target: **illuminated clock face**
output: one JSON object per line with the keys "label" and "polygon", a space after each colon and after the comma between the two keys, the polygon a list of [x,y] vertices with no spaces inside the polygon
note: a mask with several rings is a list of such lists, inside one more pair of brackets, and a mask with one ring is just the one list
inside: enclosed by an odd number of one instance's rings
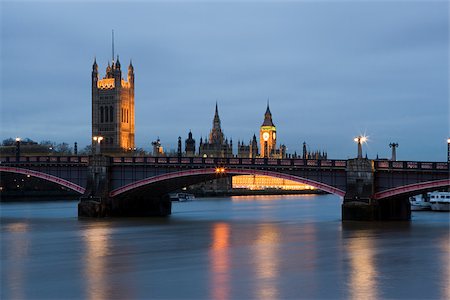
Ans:
{"label": "illuminated clock face", "polygon": [[276,134],[277,133],[273,132],[273,139],[276,139]]}
{"label": "illuminated clock face", "polygon": [[266,142],[269,138],[269,133],[268,132],[264,132],[263,135],[264,142],[265,140]]}

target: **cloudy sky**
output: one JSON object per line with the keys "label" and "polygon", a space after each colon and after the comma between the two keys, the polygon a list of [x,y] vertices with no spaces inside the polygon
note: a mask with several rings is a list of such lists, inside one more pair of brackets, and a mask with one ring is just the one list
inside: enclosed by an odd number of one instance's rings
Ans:
{"label": "cloudy sky", "polygon": [[39,141],[49,139],[58,142],[77,143],[82,147],[90,143],[91,109],[91,66],[95,56],[102,76],[111,57],[111,29],[115,30],[115,50],[124,66],[132,59],[135,68],[136,146],[147,148],[159,136],[165,148],[175,148],[178,136],[185,138],[191,129],[196,139],[208,134],[212,125],[215,102],[218,102],[223,132],[237,144],[238,140],[248,141],[262,123],[268,97],[278,135],[278,141],[287,145],[289,152],[300,152],[303,140],[313,149],[327,150],[331,158],[355,157],[357,151],[352,137],[365,133],[369,136],[369,143],[363,147],[370,157],[390,157],[389,142],[399,142],[398,158],[404,160],[446,160],[446,140],[449,135],[449,1],[349,1],[332,0],[328,1],[153,1],[149,2],[139,1],[1,1],[1,139],[19,136]]}

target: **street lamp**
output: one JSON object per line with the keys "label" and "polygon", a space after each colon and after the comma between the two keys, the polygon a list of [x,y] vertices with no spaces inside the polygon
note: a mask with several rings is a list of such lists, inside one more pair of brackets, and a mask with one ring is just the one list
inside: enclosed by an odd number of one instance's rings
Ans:
{"label": "street lamp", "polygon": [[95,154],[100,154],[100,146],[101,142],[103,139],[103,137],[101,136],[94,136],[93,139],[94,142],[97,142],[95,146],[96,149]]}
{"label": "street lamp", "polygon": [[21,139],[20,137],[16,137],[15,142],[16,140],[16,162],[19,162],[20,160],[20,145]]}
{"label": "street lamp", "polygon": [[446,161],[450,162],[450,138],[448,138],[447,141],[448,155],[448,160]]}
{"label": "street lamp", "polygon": [[355,137],[354,140],[357,143],[358,147],[358,154],[357,158],[360,159],[362,159],[362,143],[368,142],[367,141],[367,137],[365,136],[360,136],[362,135]]}
{"label": "street lamp", "polygon": [[391,159],[392,161],[396,161],[396,148],[398,147],[398,143],[391,143],[390,142],[389,147],[392,148],[392,152]]}

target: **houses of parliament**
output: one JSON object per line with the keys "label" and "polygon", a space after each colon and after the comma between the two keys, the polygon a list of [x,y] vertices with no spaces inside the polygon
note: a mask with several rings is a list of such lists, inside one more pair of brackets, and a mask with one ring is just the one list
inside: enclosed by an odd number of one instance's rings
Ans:
{"label": "houses of parliament", "polygon": [[[113,49],[113,58],[106,68],[105,74],[100,80],[97,62],[95,58],[92,68],[92,144],[93,148],[99,145],[102,153],[107,153],[111,155],[122,155],[127,154],[132,155],[135,148],[135,101],[134,97],[135,81],[134,68],[131,62],[128,67],[126,81],[123,77],[119,57],[115,58]],[[178,155],[189,157],[217,157],[264,158],[281,159],[287,157],[309,159],[327,159],[327,153],[318,151],[309,152],[304,142],[302,156],[295,154],[291,155],[286,153],[286,146],[282,144],[277,147],[277,129],[272,119],[272,117],[268,101],[263,121],[259,129],[259,143],[255,133],[248,143],[237,141],[237,154],[233,150],[233,141],[226,138],[222,130],[218,106],[216,102],[212,126],[208,137],[201,137],[198,147],[191,131],[188,136],[184,143],[184,152],[181,143],[181,137],[178,138]],[[153,143],[152,155],[161,157],[165,155],[159,139]]]}

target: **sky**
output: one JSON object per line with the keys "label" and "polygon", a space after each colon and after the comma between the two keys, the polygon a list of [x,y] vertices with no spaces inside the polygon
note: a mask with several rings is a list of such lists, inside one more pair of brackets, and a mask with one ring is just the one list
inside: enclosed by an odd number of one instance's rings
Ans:
{"label": "sky", "polygon": [[300,153],[304,140],[310,150],[327,151],[329,158],[342,159],[356,157],[357,147],[352,138],[363,133],[369,137],[362,150],[370,157],[390,158],[389,143],[398,142],[397,156],[399,160],[445,161],[447,156],[447,139],[450,135],[449,124],[449,1],[388,1],[340,1],[106,1],[2,1],[0,5],[1,29],[1,139],[18,137],[70,143],[78,142],[79,149],[89,144],[91,137],[91,71],[95,56],[102,77],[111,58],[111,30],[115,31],[115,49],[124,70],[132,58],[135,71],[136,146],[149,150],[152,141],[159,137],[165,149],[175,149],[178,137],[186,138],[190,129],[197,143],[210,132],[217,100],[223,133],[236,144],[240,140],[248,142],[254,134],[258,135],[268,100],[277,132],[277,143],[286,145],[290,153]]}

